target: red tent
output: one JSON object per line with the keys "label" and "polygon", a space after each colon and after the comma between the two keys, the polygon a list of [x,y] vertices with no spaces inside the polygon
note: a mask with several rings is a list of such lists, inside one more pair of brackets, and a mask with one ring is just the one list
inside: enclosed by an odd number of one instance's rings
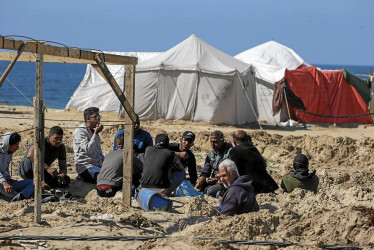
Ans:
{"label": "red tent", "polygon": [[[366,114],[370,113],[367,105],[354,86],[350,84],[346,81],[342,70],[326,71],[322,71],[318,70],[314,67],[308,67],[302,66],[295,70],[286,70],[285,75],[289,88],[303,103],[307,112],[318,114],[323,116],[312,115],[303,112],[299,112],[300,117],[303,122],[334,123],[338,124],[345,123],[372,123],[372,119],[371,115],[359,116],[354,115],[362,114]],[[290,106],[291,118],[297,120],[296,115],[297,108]],[[355,117],[350,117],[338,118],[334,116],[355,116]]]}

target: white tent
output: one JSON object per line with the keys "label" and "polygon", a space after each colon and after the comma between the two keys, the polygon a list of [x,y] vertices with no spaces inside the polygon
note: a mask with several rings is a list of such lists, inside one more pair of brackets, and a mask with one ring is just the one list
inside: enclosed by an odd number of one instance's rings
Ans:
{"label": "white tent", "polygon": [[[91,65],[87,65],[86,73],[82,81],[71,97],[65,108],[73,108],[81,110],[94,106],[99,108],[104,111],[119,112],[120,110],[120,102],[110,86],[102,77]],[[120,88],[124,89],[125,66],[121,65],[108,65],[108,68],[118,83]],[[160,52],[108,52],[108,53],[126,56],[133,56],[138,57],[138,62],[150,59],[160,54]]]}
{"label": "white tent", "polygon": [[272,118],[277,121],[282,120],[283,117],[277,116],[273,118],[272,112],[273,84],[283,78],[285,73],[285,69],[292,70],[297,68],[302,65],[311,66],[293,50],[281,44],[274,41],[270,41],[245,51],[235,56],[238,59],[253,66],[256,78],[265,81],[257,81],[257,102],[259,114],[258,120],[271,120]]}
{"label": "white tent", "polygon": [[175,120],[179,119],[197,121],[205,121],[217,124],[242,124],[257,121],[257,112],[254,80],[250,66],[216,49],[199,38],[195,34],[191,36],[174,47],[156,57],[138,64],[136,68],[135,109],[141,119],[155,119],[162,118]]}
{"label": "white tent", "polygon": [[[190,37],[167,51],[157,55],[151,54],[152,58],[146,60],[141,54],[124,54],[132,56],[139,56],[139,63],[136,67],[135,86],[135,111],[139,116],[141,120],[149,120],[162,118],[175,120],[179,119],[210,122],[216,124],[242,124],[256,121],[257,112],[256,99],[256,88],[251,66],[220,51],[203,41],[195,35],[191,35]],[[71,98],[66,108],[72,107],[81,110],[94,105],[105,111],[118,111],[120,105],[111,88],[92,67],[88,65],[86,74],[80,85]],[[124,74],[123,67],[115,66],[110,66],[110,70],[119,84],[123,87],[123,80]]]}

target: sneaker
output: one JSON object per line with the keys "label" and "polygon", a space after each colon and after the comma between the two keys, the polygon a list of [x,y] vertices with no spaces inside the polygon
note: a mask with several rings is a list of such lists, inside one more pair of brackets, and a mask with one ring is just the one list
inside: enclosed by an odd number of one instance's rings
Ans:
{"label": "sneaker", "polygon": [[25,199],[24,195],[21,193],[19,193],[15,196],[14,196],[10,202],[20,201],[21,200]]}

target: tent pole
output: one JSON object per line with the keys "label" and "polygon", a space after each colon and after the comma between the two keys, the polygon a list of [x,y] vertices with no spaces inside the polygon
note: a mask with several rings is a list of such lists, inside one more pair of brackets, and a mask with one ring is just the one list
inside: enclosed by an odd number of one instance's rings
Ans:
{"label": "tent pole", "polygon": [[254,108],[249,98],[248,94],[246,90],[243,82],[240,77],[240,75],[238,71],[236,71],[237,74],[240,81],[241,82],[243,91],[244,91],[248,101],[255,116],[261,131],[263,130],[262,126],[261,125],[258,121],[258,117],[255,112]]}
{"label": "tent pole", "polygon": [[289,110],[287,98],[285,90],[285,88],[283,88],[283,90],[285,98],[287,108],[289,119],[291,119]]}

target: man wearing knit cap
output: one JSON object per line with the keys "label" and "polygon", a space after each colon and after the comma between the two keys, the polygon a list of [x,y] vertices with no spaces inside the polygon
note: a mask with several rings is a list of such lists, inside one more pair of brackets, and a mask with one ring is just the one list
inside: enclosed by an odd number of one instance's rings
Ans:
{"label": "man wearing knit cap", "polygon": [[185,176],[183,171],[184,169],[180,161],[178,156],[173,152],[168,149],[169,145],[169,137],[165,134],[158,134],[155,139],[155,146],[147,147],[144,155],[143,170],[142,176],[140,180],[141,187],[150,189],[158,191],[163,193],[169,196],[179,185],[183,180]]}
{"label": "man wearing knit cap", "polygon": [[286,192],[292,192],[295,188],[299,188],[312,191],[317,193],[318,189],[319,179],[315,174],[316,170],[310,173],[308,168],[309,164],[308,158],[303,154],[299,154],[294,158],[293,165],[294,170],[290,171],[287,175],[283,176],[281,185],[282,189]]}

